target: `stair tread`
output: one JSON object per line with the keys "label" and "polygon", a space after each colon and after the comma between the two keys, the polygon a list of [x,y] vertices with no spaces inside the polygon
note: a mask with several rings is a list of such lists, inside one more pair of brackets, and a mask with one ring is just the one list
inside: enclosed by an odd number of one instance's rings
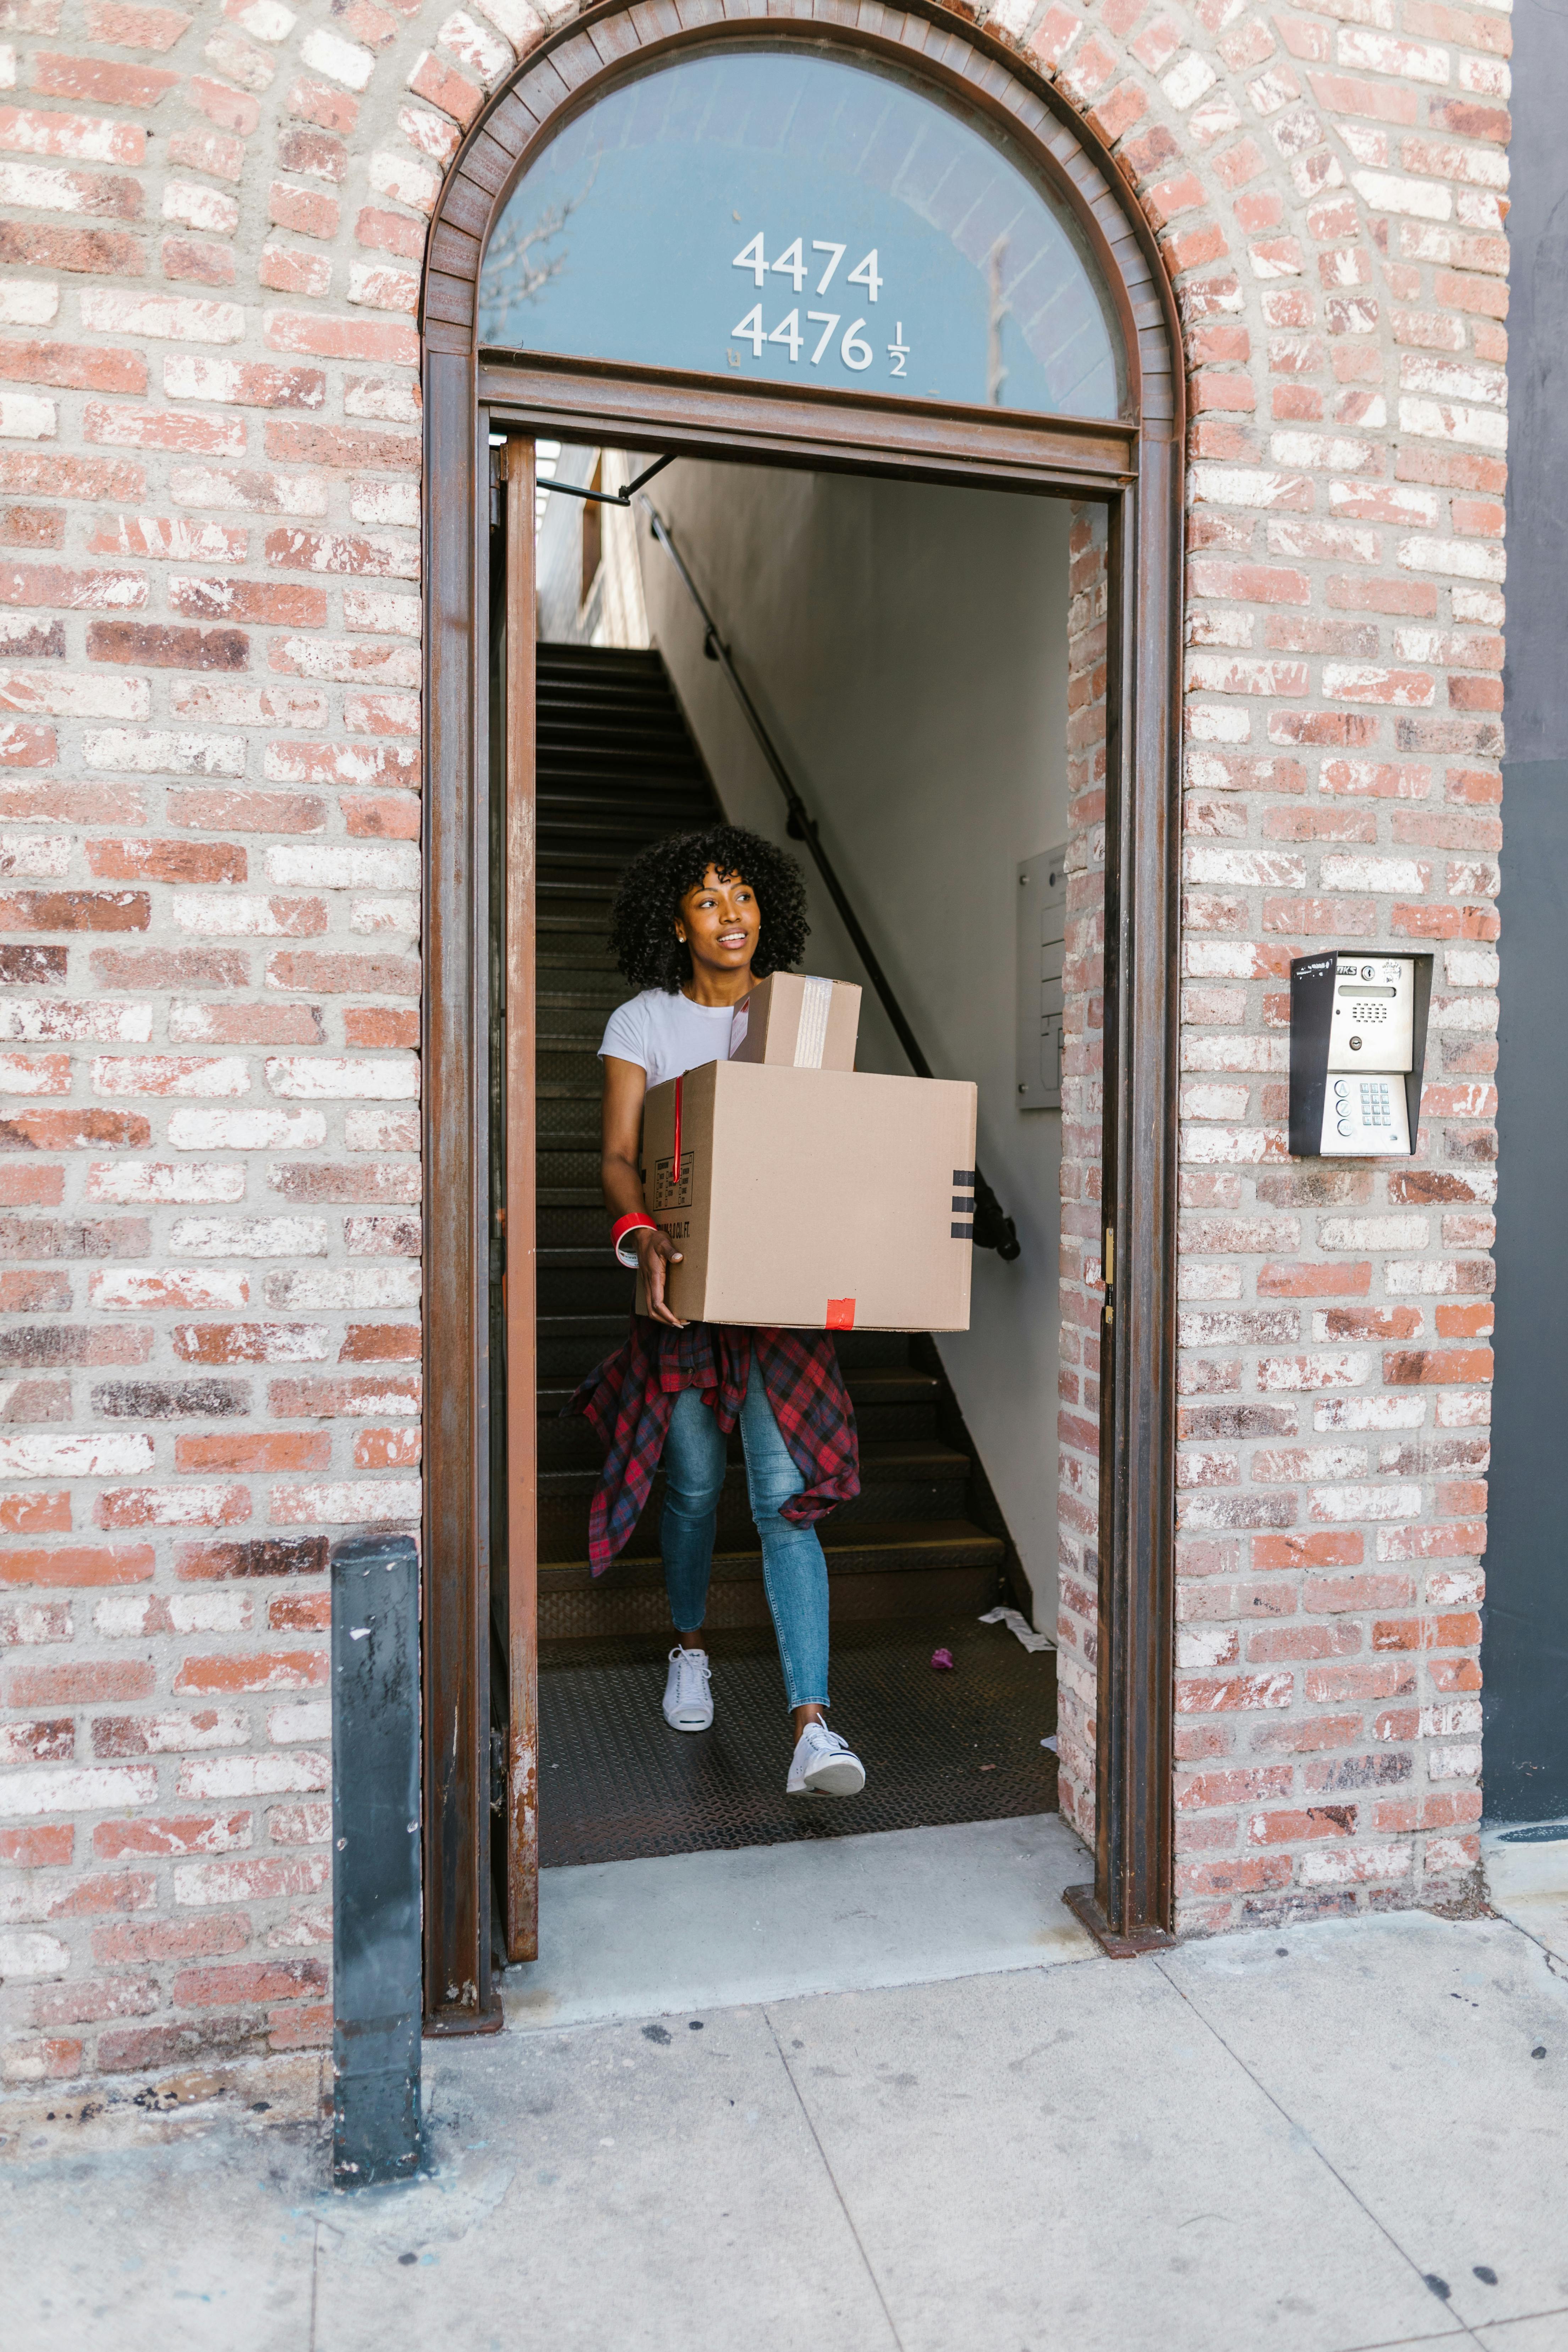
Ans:
{"label": "stair tread", "polygon": [[[931,1439],[891,1439],[888,1440],[863,1440],[858,1452],[863,1477],[891,1476],[916,1470],[945,1480],[968,1473],[970,1455]],[[541,1486],[598,1475],[593,1465],[570,1464],[541,1469],[538,1474]]]}
{"label": "stair tread", "polygon": [[[943,1384],[936,1376],[902,1366],[881,1367],[872,1366],[845,1369],[845,1384],[855,1403],[920,1402],[940,1395]],[[569,1398],[578,1383],[561,1376],[547,1377],[536,1385],[541,1417],[549,1417],[552,1410],[547,1400]]]}
{"label": "stair tread", "polygon": [[[821,1523],[818,1530],[831,1571],[852,1568],[897,1574],[893,1560],[904,1556],[912,1569],[926,1567],[936,1554],[963,1553],[968,1564],[999,1562],[1006,1549],[1002,1539],[964,1520],[862,1521],[836,1534],[831,1520]],[[608,1589],[604,1579],[594,1579],[587,1559],[539,1563],[538,1574],[542,1591],[584,1582],[599,1591]],[[711,1569],[715,1580],[761,1575],[761,1549],[715,1549]],[[621,1580],[638,1573],[647,1581],[662,1581],[663,1567],[658,1554],[619,1555],[608,1574]]]}

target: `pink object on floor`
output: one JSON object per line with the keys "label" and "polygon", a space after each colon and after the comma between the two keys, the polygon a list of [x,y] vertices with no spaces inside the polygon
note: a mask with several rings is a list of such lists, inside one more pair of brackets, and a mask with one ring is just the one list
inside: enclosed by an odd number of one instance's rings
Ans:
{"label": "pink object on floor", "polygon": [[954,1671],[954,1661],[951,1651],[944,1647],[939,1647],[933,1652],[931,1662],[932,1669],[938,1671]]}

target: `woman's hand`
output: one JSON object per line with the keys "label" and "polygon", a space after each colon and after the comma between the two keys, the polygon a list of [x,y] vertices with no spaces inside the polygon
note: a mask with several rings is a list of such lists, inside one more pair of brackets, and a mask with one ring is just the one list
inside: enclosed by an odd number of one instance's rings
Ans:
{"label": "woman's hand", "polygon": [[674,1315],[665,1302],[666,1265],[681,1262],[681,1255],[668,1235],[658,1228],[640,1228],[633,1235],[646,1293],[647,1313],[653,1319],[678,1328],[685,1327],[682,1319]]}

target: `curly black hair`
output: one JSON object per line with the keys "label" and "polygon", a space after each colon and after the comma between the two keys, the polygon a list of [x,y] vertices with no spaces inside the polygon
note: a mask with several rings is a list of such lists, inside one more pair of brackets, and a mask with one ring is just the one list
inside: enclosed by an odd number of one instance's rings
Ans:
{"label": "curly black hair", "polygon": [[755,892],[763,923],[752,969],[758,980],[799,962],[810,928],[805,919],[806,892],[796,859],[763,837],[745,829],[723,824],[653,841],[638,854],[624,874],[612,915],[610,942],[619,969],[633,987],[675,992],[693,975],[689,949],[676,937],[675,923],[682,897],[700,885],[710,867],[722,878],[742,877]]}

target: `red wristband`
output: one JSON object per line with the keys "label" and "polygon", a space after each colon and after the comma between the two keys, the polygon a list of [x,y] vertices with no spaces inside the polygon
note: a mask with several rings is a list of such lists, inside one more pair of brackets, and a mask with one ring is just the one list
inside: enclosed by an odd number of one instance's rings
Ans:
{"label": "red wristband", "polygon": [[644,1212],[629,1213],[616,1222],[612,1233],[612,1245],[619,1262],[628,1266],[637,1264],[635,1253],[630,1258],[622,1254],[621,1244],[628,1234],[642,1230],[658,1231],[655,1222]]}

